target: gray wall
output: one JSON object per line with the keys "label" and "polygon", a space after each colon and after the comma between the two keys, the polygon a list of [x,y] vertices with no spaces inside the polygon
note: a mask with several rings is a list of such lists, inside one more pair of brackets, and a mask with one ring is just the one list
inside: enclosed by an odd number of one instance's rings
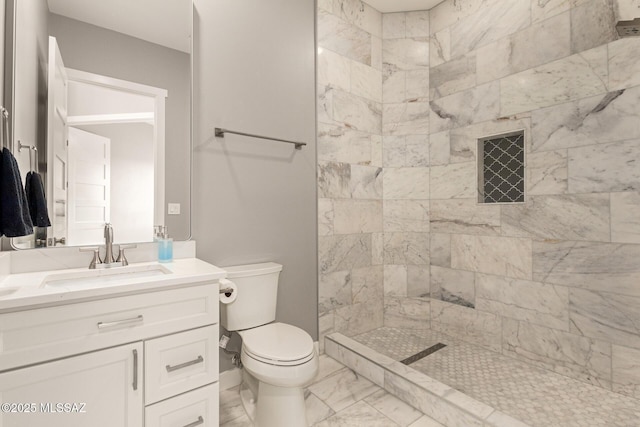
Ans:
{"label": "gray wall", "polygon": [[189,237],[189,186],[190,88],[189,76],[190,59],[188,54],[55,14],[49,14],[49,33],[57,39],[64,60],[67,67],[167,89],[168,95],[166,106],[166,132],[165,136],[166,156],[165,202],[181,203],[181,216],[165,216],[166,224],[172,237],[182,241]]}
{"label": "gray wall", "polygon": [[[198,241],[197,254],[199,258],[220,266],[269,261],[283,263],[278,299],[277,320],[301,327],[317,339],[317,260],[316,201],[314,0],[284,0],[271,1],[249,0],[241,2],[196,0],[194,23],[195,92],[194,165],[194,238]],[[287,144],[229,135],[222,139],[214,138],[214,127],[304,141],[309,144],[300,151]],[[228,356],[221,354],[221,371],[231,367]]]}

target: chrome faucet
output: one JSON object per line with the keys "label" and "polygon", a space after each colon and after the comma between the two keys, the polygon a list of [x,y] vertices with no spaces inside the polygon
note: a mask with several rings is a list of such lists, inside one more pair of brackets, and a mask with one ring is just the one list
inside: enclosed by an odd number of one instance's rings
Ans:
{"label": "chrome faucet", "polygon": [[115,260],[113,256],[113,251],[112,247],[113,243],[113,228],[110,223],[106,223],[104,228],[105,248],[105,254],[103,262],[105,264],[112,264]]}
{"label": "chrome faucet", "polygon": [[114,234],[112,225],[109,223],[105,223],[104,229],[105,247],[105,254],[104,259],[100,259],[100,247],[97,246],[80,248],[80,252],[93,252],[93,256],[88,269],[96,269],[109,268],[129,265],[128,261],[125,255],[125,249],[137,248],[137,244],[120,244],[118,248],[118,255],[117,259],[114,259],[113,252],[113,238]]}

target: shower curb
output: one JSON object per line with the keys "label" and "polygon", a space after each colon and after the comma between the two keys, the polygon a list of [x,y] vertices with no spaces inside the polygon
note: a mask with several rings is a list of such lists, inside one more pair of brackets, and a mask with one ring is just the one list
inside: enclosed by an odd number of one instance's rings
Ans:
{"label": "shower curb", "polygon": [[374,383],[401,400],[424,413],[447,427],[529,427],[531,426],[432,378],[410,367],[377,352],[358,342],[339,333],[334,333],[325,337],[325,353]]}

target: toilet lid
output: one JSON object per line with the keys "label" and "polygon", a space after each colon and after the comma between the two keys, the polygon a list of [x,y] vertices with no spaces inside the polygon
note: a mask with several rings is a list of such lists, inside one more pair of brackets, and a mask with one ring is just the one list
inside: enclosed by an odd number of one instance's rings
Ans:
{"label": "toilet lid", "polygon": [[243,350],[250,355],[259,360],[262,359],[273,363],[282,362],[290,362],[299,361],[302,363],[313,353],[314,347],[313,342],[309,334],[300,328],[290,325],[282,323],[273,323],[262,326],[242,331],[241,335],[243,340]]}

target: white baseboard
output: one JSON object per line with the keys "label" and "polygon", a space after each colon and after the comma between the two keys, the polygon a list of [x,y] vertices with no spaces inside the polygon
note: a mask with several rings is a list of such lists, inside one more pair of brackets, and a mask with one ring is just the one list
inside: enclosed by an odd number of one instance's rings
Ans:
{"label": "white baseboard", "polygon": [[242,370],[238,368],[234,368],[220,373],[219,378],[219,386],[221,391],[229,389],[240,385],[242,381]]}

